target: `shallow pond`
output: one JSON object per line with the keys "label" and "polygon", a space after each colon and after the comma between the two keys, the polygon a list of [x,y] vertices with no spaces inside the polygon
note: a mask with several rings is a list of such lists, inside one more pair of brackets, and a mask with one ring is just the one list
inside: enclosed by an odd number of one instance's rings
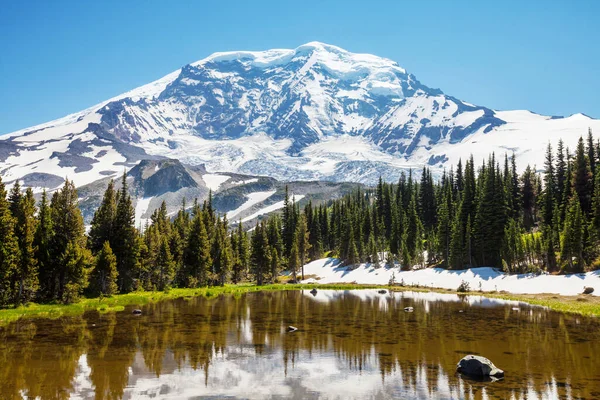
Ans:
{"label": "shallow pond", "polygon": [[[328,399],[375,398],[430,399],[509,399],[600,398],[600,323],[595,319],[561,314],[537,307],[474,296],[464,297],[448,294],[405,292],[380,294],[375,290],[331,291],[319,290],[315,296],[308,291],[260,292],[233,297],[179,299],[144,306],[142,316],[131,315],[132,307],[117,313],[100,314],[96,312],[57,320],[22,320],[0,329],[0,399],[38,398],[45,399],[147,399],[263,398]],[[471,381],[455,374],[456,363],[466,354],[481,354],[506,371],[505,379],[494,382]],[[286,333],[287,325],[295,325],[299,331]],[[404,312],[406,306],[414,306],[414,312]]]}

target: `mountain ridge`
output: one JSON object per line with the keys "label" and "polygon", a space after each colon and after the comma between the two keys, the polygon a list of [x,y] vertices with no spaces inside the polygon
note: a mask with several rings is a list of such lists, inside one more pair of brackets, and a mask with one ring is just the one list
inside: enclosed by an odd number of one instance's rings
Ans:
{"label": "mountain ridge", "polygon": [[311,42],[292,49],[256,51],[219,52],[185,66],[157,80],[124,93],[74,114],[0,137],[0,177],[9,182],[18,179],[39,182],[39,173],[72,179],[79,186],[107,176],[116,176],[145,159],[175,158],[189,165],[205,164],[209,171],[271,176],[280,180],[320,180],[374,183],[379,176],[393,181],[404,171],[428,165],[437,173],[471,154],[478,156],[494,151],[516,153],[519,164],[540,162],[539,150],[562,136],[567,145],[591,128],[600,128],[600,122],[582,114],[559,118],[545,116],[526,111],[500,111],[472,104],[425,85],[392,60],[368,54],[351,53],[339,47],[318,42]]}

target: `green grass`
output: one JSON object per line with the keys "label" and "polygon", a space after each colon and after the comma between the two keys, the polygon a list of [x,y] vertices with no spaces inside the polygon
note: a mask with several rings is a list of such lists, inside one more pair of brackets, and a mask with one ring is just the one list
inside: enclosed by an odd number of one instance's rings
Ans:
{"label": "green grass", "polygon": [[[149,303],[171,299],[202,296],[210,298],[225,294],[230,294],[236,296],[250,292],[310,289],[314,287],[321,289],[347,290],[352,289],[385,288],[390,290],[399,291],[407,290],[414,291],[432,291],[424,288],[372,285],[346,284],[272,284],[261,286],[250,284],[240,284],[236,285],[226,285],[222,287],[214,287],[191,289],[172,289],[162,292],[137,292],[102,298],[82,299],[76,303],[67,305],[58,303],[46,304],[31,303],[15,308],[0,309],[0,326],[24,317],[33,318],[57,318],[63,316],[75,316],[91,310],[103,312],[123,311],[125,306],[142,306]],[[560,312],[573,313],[589,316],[600,316],[600,298],[589,296],[561,296],[549,294],[539,295],[520,295],[497,293],[470,292],[466,295],[482,295],[487,297],[526,302],[530,304],[543,306]],[[432,290],[437,292],[450,293],[456,293],[455,291],[445,290]]]}
{"label": "green grass", "polygon": [[[79,315],[87,311],[94,310],[101,312],[122,311],[126,305],[139,306],[154,302],[171,299],[202,296],[210,298],[224,294],[240,295],[248,292],[308,289],[315,287],[315,284],[274,284],[259,286],[248,284],[240,284],[236,285],[226,285],[222,287],[210,287],[191,289],[172,289],[162,292],[157,291],[151,292],[136,292],[108,297],[88,299],[84,298],[73,304],[52,303],[48,304],[40,304],[32,303],[14,308],[0,309],[0,326],[25,317],[58,318],[62,316],[68,316]],[[340,290],[381,287],[373,285],[341,284],[317,285],[322,289],[336,289]]]}

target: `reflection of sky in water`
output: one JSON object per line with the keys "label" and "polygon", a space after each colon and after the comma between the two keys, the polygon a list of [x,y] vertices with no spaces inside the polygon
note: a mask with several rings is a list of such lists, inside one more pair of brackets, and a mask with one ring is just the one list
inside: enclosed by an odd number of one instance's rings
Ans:
{"label": "reflection of sky in water", "polygon": [[[238,320],[239,340],[230,333],[227,342],[232,344],[222,351],[213,351],[208,373],[202,369],[195,370],[188,365],[178,366],[171,351],[167,350],[163,360],[163,373],[158,376],[145,366],[142,353],[138,352],[130,369],[128,386],[124,391],[124,399],[166,399],[235,398],[259,399],[270,398],[303,399],[319,398],[336,399],[384,399],[391,398],[414,399],[490,399],[488,385],[502,385],[502,382],[485,384],[463,380],[452,371],[445,371],[441,365],[425,360],[406,372],[398,362],[391,366],[391,372],[381,375],[379,355],[374,346],[366,349],[359,366],[331,350],[299,350],[286,365],[281,348],[265,346],[261,355],[257,353],[253,345],[252,323],[250,319],[251,308],[246,307],[246,318]],[[392,303],[401,303],[409,301],[416,306],[421,305],[426,313],[430,313],[430,304],[438,302],[461,302],[467,307],[520,307],[523,303],[475,296],[464,297],[453,294],[418,292],[379,293],[375,290],[348,291],[318,290],[315,295],[303,290],[303,296],[319,304],[328,304],[350,296],[372,304],[385,313]],[[510,399],[559,399],[557,381],[553,378],[541,388],[530,381],[526,387],[511,391]],[[86,357],[82,354],[74,384],[75,394],[72,399],[94,399],[94,390]],[[571,397],[567,387],[566,398]],[[533,315],[533,307],[528,309]]]}
{"label": "reflection of sky in water", "polygon": [[[296,362],[285,370],[281,357],[275,354],[256,356],[253,352],[235,349],[224,354],[214,354],[207,380],[204,372],[187,367],[156,377],[151,371],[130,377],[130,386],[125,389],[124,399],[193,399],[208,397],[229,397],[253,399],[278,398],[295,399],[325,398],[330,399],[384,399],[391,398],[414,399],[489,399],[486,386],[474,386],[460,378],[455,386],[450,384],[447,374],[439,365],[433,373],[423,363],[417,367],[414,379],[404,382],[402,368],[397,365],[394,372],[382,379],[377,363],[367,362],[360,373],[347,367],[345,362],[330,354],[311,355],[304,351],[299,354]],[[526,388],[512,393],[511,399],[548,400],[560,398],[556,382],[553,378],[541,391],[537,392],[532,381]],[[81,394],[70,397],[74,399],[94,398],[93,386],[89,377],[90,370],[83,355],[80,359],[75,388]],[[376,354],[372,353],[368,360],[376,361]],[[142,362],[138,354],[138,363]],[[572,398],[568,392],[567,398]]]}
{"label": "reflection of sky in water", "polygon": [[[142,318],[133,317],[127,312],[103,315],[93,314],[55,322],[46,321],[18,327],[0,346],[0,357],[23,369],[22,378],[11,378],[11,371],[0,364],[0,393],[14,379],[18,390],[45,375],[56,365],[56,372],[46,384],[45,398],[56,398],[57,388],[74,399],[202,399],[206,398],[355,399],[511,399],[600,398],[600,381],[596,379],[599,362],[593,357],[600,349],[600,325],[594,320],[554,313],[540,307],[531,307],[519,302],[443,293],[413,292],[379,293],[376,289],[355,291],[317,290],[316,295],[306,291],[253,293],[236,298],[225,296],[209,299],[198,298],[146,305]],[[455,373],[456,362],[468,352],[487,356],[507,372],[507,378],[499,382],[483,383],[464,379]],[[286,327],[291,324],[299,327],[299,332],[287,333]],[[21,359],[33,355],[30,370]],[[34,354],[45,352],[45,362],[40,362]],[[21,336],[27,326],[34,334]],[[415,307],[413,313],[404,312],[405,306]],[[56,358],[57,364],[48,363],[48,358]],[[22,397],[30,394],[20,390]],[[100,386],[103,393],[95,393]]]}

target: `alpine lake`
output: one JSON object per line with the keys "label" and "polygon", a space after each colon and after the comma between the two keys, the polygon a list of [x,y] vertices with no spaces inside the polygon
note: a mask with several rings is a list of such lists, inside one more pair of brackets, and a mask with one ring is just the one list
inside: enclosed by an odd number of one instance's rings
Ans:
{"label": "alpine lake", "polygon": [[[560,313],[522,303],[472,296],[426,292],[380,292],[375,289],[358,290],[288,290],[168,300],[142,306],[142,315],[133,315],[134,305],[119,312],[102,313],[91,311],[76,317],[21,319],[0,328],[0,399],[312,399],[600,399],[600,322],[596,319]],[[482,355],[506,372],[501,380],[474,380],[455,372],[458,361],[467,354]],[[293,332],[287,332],[290,325],[299,328]]]}

